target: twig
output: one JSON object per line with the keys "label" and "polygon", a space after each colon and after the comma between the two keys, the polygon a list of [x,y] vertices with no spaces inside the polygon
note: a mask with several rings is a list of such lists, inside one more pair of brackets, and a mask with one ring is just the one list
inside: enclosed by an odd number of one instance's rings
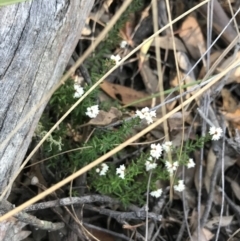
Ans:
{"label": "twig", "polygon": [[[186,197],[186,193],[184,191],[182,194],[183,205],[184,217],[184,222],[183,222],[180,230],[178,234],[177,241],[181,241],[182,239],[183,233],[185,229],[185,227],[186,227],[189,237],[190,241],[192,241],[192,236],[190,230],[190,228],[188,222],[188,217],[189,209],[188,202]],[[184,166],[182,167],[183,173],[183,181],[185,178],[185,168]]]}
{"label": "twig", "polygon": [[60,206],[77,205],[82,205],[82,204],[98,202],[103,203],[117,204],[121,204],[121,202],[107,196],[97,195],[88,195],[88,196],[67,198],[63,198],[58,200],[48,201],[40,203],[35,204],[28,207],[29,208],[24,209],[25,212],[39,210],[55,207]]}
{"label": "twig", "polygon": [[[222,186],[223,191],[225,188],[225,184],[224,167],[224,160],[225,144],[225,136],[223,136],[222,145],[221,163],[221,170]],[[218,227],[215,239],[215,241],[217,241],[219,236],[221,224],[223,214],[224,206],[224,194],[222,191],[222,201],[221,205],[220,218]],[[224,133],[226,128],[226,126],[224,129]]]}
{"label": "twig", "polygon": [[152,173],[152,171],[150,171],[150,172],[147,185],[147,196],[145,210],[146,208],[145,212],[146,210],[146,220],[145,235],[145,241],[148,241],[148,218],[149,202],[149,192],[151,179]]}
{"label": "twig", "polygon": [[[101,214],[106,215],[115,219],[120,223],[124,223],[124,220],[142,220],[146,218],[146,213],[145,209],[141,209],[137,212],[125,212],[115,211],[108,209],[100,208],[89,205],[85,205],[84,208],[98,212]],[[163,216],[150,212],[148,214],[148,218],[151,219],[158,221],[161,221],[162,217]]]}
{"label": "twig", "polygon": [[[184,223],[183,221],[180,229],[178,233],[178,235],[176,241],[180,241],[183,240],[183,235],[185,230],[186,224],[186,219]],[[188,216],[189,210],[185,210],[187,211],[185,215],[186,216]]]}
{"label": "twig", "polygon": [[[18,219],[18,220],[33,226],[36,228],[43,230],[54,231],[61,229],[65,226],[64,223],[60,222],[58,223],[54,223],[47,221],[41,220],[32,215],[28,214],[25,212],[20,212],[17,214],[13,216]],[[6,200],[2,199],[0,209],[5,212],[4,213],[9,211],[13,209],[15,207],[11,203]]]}
{"label": "twig", "polygon": [[[209,215],[211,208],[213,200],[214,192],[214,190],[217,178],[217,174],[218,174],[221,162],[219,160],[219,154],[222,155],[222,153],[219,146],[217,144],[213,146],[214,151],[216,156],[217,156],[217,161],[216,161],[214,169],[212,175],[209,190],[208,201],[207,199],[206,207],[203,214],[200,222],[200,226],[201,228],[204,227],[205,224]],[[224,157],[220,157],[222,161],[222,159]]]}
{"label": "twig", "polygon": [[[201,157],[200,155],[199,175],[199,185],[198,198],[198,202],[197,206],[198,214],[197,231],[197,235],[198,241],[199,241],[201,230],[201,219],[200,215],[201,211],[201,205],[202,187],[203,167],[204,149],[202,146],[200,153]],[[208,110],[207,106],[211,105],[210,104],[210,101],[208,97],[208,95],[205,95],[203,99],[203,105],[204,103],[203,110],[204,110],[206,115],[208,115]],[[206,134],[206,119],[208,118],[203,118],[202,129],[202,136],[205,136]]]}
{"label": "twig", "polygon": [[[81,72],[82,76],[86,82],[87,84],[92,85],[92,81],[88,71],[86,67],[85,68],[84,64],[81,64],[76,71],[79,70]],[[80,58],[76,52],[77,51],[75,51],[72,56],[74,60],[75,61],[76,61]]]}
{"label": "twig", "polygon": [[240,206],[237,205],[230,199],[222,188],[218,187],[218,188],[224,195],[225,199],[231,208],[233,209],[234,213],[238,218],[239,221],[240,219]]}
{"label": "twig", "polygon": [[[238,220],[240,220],[240,206],[237,205],[233,202],[231,200],[226,194],[224,190],[225,189],[220,188],[222,187],[217,187],[219,191],[221,191],[224,195],[225,199],[229,205],[233,210]],[[232,239],[239,231],[240,233],[240,229],[236,230],[234,233],[234,235],[233,233],[227,241],[233,240]]]}
{"label": "twig", "polygon": [[201,110],[200,108],[197,108],[197,110],[199,114],[204,120],[205,121],[211,126],[215,126],[214,125],[206,116]]}
{"label": "twig", "polygon": [[152,238],[151,241],[154,241],[158,238],[160,230],[161,230],[162,226],[161,224],[159,227]]}
{"label": "twig", "polygon": [[[152,211],[157,214],[160,214],[162,210],[166,203],[166,199],[167,200],[169,195],[168,195],[170,188],[170,186],[169,186],[165,188],[162,195],[161,196],[156,205],[155,204]],[[162,226],[162,223],[154,235],[151,239],[151,241],[153,241],[157,239],[158,237],[157,233],[158,234],[159,233]]]}

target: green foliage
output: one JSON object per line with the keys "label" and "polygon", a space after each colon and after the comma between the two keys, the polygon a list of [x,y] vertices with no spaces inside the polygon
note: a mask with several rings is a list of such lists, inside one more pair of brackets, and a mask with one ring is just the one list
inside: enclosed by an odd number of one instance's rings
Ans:
{"label": "green foliage", "polygon": [[[94,133],[93,137],[89,140],[90,141],[83,146],[87,147],[91,147],[90,148],[86,148],[81,151],[81,158],[79,159],[79,163],[84,165],[89,163],[94,160],[103,155],[123,142],[128,135],[131,134],[133,127],[140,123],[138,119],[134,119],[128,122],[123,122],[123,123],[119,128],[115,129],[97,129]],[[80,167],[77,162],[76,164],[78,168],[79,167]]]}
{"label": "green foliage", "polygon": [[[132,123],[126,122],[117,129],[111,130],[97,129],[87,144],[83,145],[83,147],[91,147],[78,152],[72,152],[59,156],[51,158],[46,164],[51,168],[55,168],[60,178],[62,178],[70,173],[74,170],[80,168],[96,159],[103,154],[120,144],[129,133],[136,121],[135,119]],[[84,129],[78,127],[83,123],[89,120],[89,119],[85,114],[87,107],[98,104],[97,103],[99,88],[96,88],[81,104],[77,106],[65,120],[60,125],[58,129],[49,137],[48,141],[43,144],[43,152],[46,157],[51,157],[58,153],[61,147],[63,152],[79,147],[79,144],[72,139],[69,135],[69,128],[77,132],[80,136],[84,134]],[[124,23],[128,20],[129,14],[141,8],[143,1],[137,0],[132,3],[128,9],[110,32],[104,42],[99,47],[95,53],[93,58],[88,59],[87,63],[90,76],[93,83],[97,81],[113,66],[114,62],[109,59],[106,54],[110,54],[113,49],[118,45],[120,40],[118,34]],[[41,119],[43,127],[40,138],[45,134],[47,130],[51,128],[59,119],[77,100],[73,97],[75,91],[73,86],[74,81],[70,79],[54,93]],[[105,103],[100,103],[100,109],[107,111],[113,106],[118,106],[117,102]],[[85,93],[91,86],[84,86]]]}
{"label": "green foliage", "polygon": [[107,60],[103,61],[107,56],[112,55],[113,52],[119,44],[121,40],[119,33],[122,28],[127,20],[128,20],[130,15],[139,11],[143,8],[144,4],[144,0],[134,0],[132,2],[113,27],[108,34],[107,38],[101,43],[99,45],[94,53],[94,55],[87,59],[86,64],[89,70],[93,83],[95,83],[98,79],[98,74],[103,73],[107,73],[103,71],[106,70],[106,68],[110,69],[111,61]]}
{"label": "green foliage", "polygon": [[[90,172],[90,182],[91,187],[98,191],[99,193],[112,196],[119,199],[125,207],[131,203],[142,205],[146,202],[146,193],[148,182],[150,172],[146,171],[145,163],[148,159],[150,157],[149,153],[142,153],[137,159],[130,162],[127,166],[124,179],[120,178],[116,173],[116,168],[119,167],[112,164],[108,164],[110,168],[105,175],[101,176],[97,174],[95,169]],[[192,152],[204,146],[205,143],[211,139],[210,134],[205,137],[197,137],[195,141],[187,141],[184,146],[183,151],[181,151],[181,148],[172,147],[171,152],[172,157],[178,161],[179,165],[186,165],[189,159]],[[170,177],[169,173],[165,167],[165,163],[167,160],[167,155],[165,155],[155,162],[158,164],[156,168],[151,170],[152,172],[150,183],[150,190],[152,191],[156,189],[156,182],[159,180],[168,180]]]}

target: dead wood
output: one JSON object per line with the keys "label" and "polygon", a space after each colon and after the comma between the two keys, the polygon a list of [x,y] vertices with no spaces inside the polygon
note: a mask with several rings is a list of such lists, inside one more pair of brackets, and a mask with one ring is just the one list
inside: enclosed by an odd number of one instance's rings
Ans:
{"label": "dead wood", "polygon": [[[0,99],[0,143],[2,143],[18,124],[35,105],[41,101],[50,88],[57,84],[62,75],[81,34],[86,19],[94,1],[81,1],[77,0],[69,1],[63,0],[51,2],[53,1],[43,0],[45,1],[32,1],[0,8],[0,24],[1,28],[0,35],[0,54],[1,58],[0,67],[0,90],[1,94]],[[28,120],[11,139],[7,144],[0,146],[0,192],[2,192],[15,172],[17,171],[25,155],[34,131],[45,105],[31,115]]]}
{"label": "dead wood", "polygon": [[[11,179],[18,169],[23,160],[35,129],[47,101],[35,112],[31,116],[10,140],[3,145],[3,141],[7,138],[21,120],[28,114],[31,109],[39,103],[53,86],[57,84],[62,75],[79,39],[87,17],[93,4],[94,0],[63,0],[53,1],[43,0],[41,1],[29,1],[0,8],[0,80],[0,156],[0,193],[4,190]],[[3,231],[5,225],[6,236],[1,236],[1,240],[10,240],[11,235],[7,234],[8,226],[2,223],[1,228]]]}

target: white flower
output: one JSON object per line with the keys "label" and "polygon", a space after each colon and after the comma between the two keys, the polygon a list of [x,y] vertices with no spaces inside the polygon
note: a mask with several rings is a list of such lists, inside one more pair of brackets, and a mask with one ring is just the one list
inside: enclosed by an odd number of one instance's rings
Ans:
{"label": "white flower", "polygon": [[107,171],[108,171],[109,167],[107,164],[103,163],[101,165],[101,169],[99,168],[96,169],[96,172],[99,173],[100,176],[106,175]]}
{"label": "white flower", "polygon": [[102,168],[102,169],[99,175],[101,176],[102,175],[106,175],[107,171],[108,171],[109,167],[107,164],[103,163],[101,164]]}
{"label": "white flower", "polygon": [[98,107],[99,109],[98,105],[95,105],[87,108],[87,112],[85,114],[91,118],[95,118],[98,114],[99,112],[99,110]]}
{"label": "white flower", "polygon": [[172,142],[169,141],[165,142],[163,145],[162,143],[163,150],[166,150],[164,151],[169,152],[171,150],[172,146]]}
{"label": "white flower", "polygon": [[153,121],[153,120],[151,116],[149,115],[145,117],[145,121],[146,120],[148,125],[154,122]]}
{"label": "white flower", "polygon": [[178,185],[174,185],[174,189],[175,191],[182,192],[185,188],[185,183],[184,185],[183,180],[179,180],[178,183]]}
{"label": "white flower", "polygon": [[212,126],[211,128],[210,126],[209,134],[212,135],[212,140],[219,140],[221,138],[223,130],[221,128]]}
{"label": "white flower", "polygon": [[136,116],[137,116],[141,119],[145,119],[149,125],[150,124],[153,123],[153,119],[151,118],[156,117],[156,111],[150,111],[148,107],[146,107],[141,110],[142,111],[137,110],[136,112]]}
{"label": "white flower", "polygon": [[165,165],[167,169],[167,170],[172,177],[173,172],[176,171],[179,165],[180,164],[176,161],[172,163],[171,163],[168,161],[166,161]]}
{"label": "white flower", "polygon": [[123,164],[124,165],[120,165],[120,167],[116,169],[116,174],[119,174],[119,177],[123,179],[125,178],[125,165]]}
{"label": "white flower", "polygon": [[160,144],[155,145],[157,144],[151,144],[151,147],[150,154],[153,158],[157,158],[157,159],[161,156],[162,152],[162,148]]}
{"label": "white flower", "polygon": [[190,158],[187,164],[188,169],[191,168],[192,168],[196,165],[195,164],[192,158]]}
{"label": "white flower", "polygon": [[75,98],[79,98],[83,95],[84,91],[84,90],[80,85],[76,84],[74,84],[74,86],[75,92],[73,97]]}
{"label": "white flower", "polygon": [[151,157],[150,156],[146,162],[145,161],[146,171],[148,171],[154,169],[157,167],[157,163],[153,162],[153,158]]}
{"label": "white flower", "polygon": [[140,111],[138,110],[136,111],[136,115],[141,119],[145,119],[146,117],[146,115],[147,117],[149,113],[149,109],[150,108],[146,107],[144,108]]}
{"label": "white flower", "polygon": [[123,40],[120,44],[120,45],[121,48],[125,48],[127,45],[128,44],[127,41]]}
{"label": "white flower", "polygon": [[150,195],[154,197],[159,198],[160,197],[162,193],[162,189],[158,189],[158,190],[150,192]]}
{"label": "white flower", "polygon": [[154,110],[152,111],[150,111],[149,114],[151,117],[156,117],[156,111]]}
{"label": "white flower", "polygon": [[110,59],[114,61],[115,61],[116,64],[118,64],[121,59],[122,58],[118,55],[114,56],[115,55],[111,55]]}

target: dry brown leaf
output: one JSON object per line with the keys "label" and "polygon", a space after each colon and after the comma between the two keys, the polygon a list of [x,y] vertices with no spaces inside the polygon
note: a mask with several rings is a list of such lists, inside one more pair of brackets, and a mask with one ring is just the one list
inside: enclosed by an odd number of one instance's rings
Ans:
{"label": "dry brown leaf", "polygon": [[[184,196],[185,200],[187,203],[189,208],[193,208],[196,207],[197,203],[197,198],[196,200],[195,195],[193,191],[188,188],[187,189],[187,185],[186,180],[184,180],[185,186],[186,186],[184,192],[185,192]],[[183,196],[181,193],[177,192],[174,193],[174,199],[176,200],[180,200],[178,199],[182,200]],[[180,180],[182,177],[182,171],[179,171],[181,169],[178,169],[178,172],[177,176]],[[186,175],[188,175],[187,173]]]}
{"label": "dry brown leaf", "polygon": [[[211,65],[208,67],[212,67],[212,66],[218,58],[219,58],[223,51],[219,50],[220,51],[217,51],[211,54],[210,57],[209,64]],[[203,79],[206,74],[206,66],[203,65],[201,70],[198,76],[198,79]]]}
{"label": "dry brown leaf", "polygon": [[[194,180],[195,186],[197,191],[199,191],[199,178],[200,162],[200,158],[201,156],[199,151],[197,150],[195,150],[194,153],[194,158],[196,165],[195,171],[196,169]],[[205,174],[205,160],[203,160],[203,166],[202,164],[203,170],[202,170],[203,172],[203,177]]]}
{"label": "dry brown leaf", "polygon": [[183,125],[183,121],[188,124],[192,124],[193,123],[193,119],[190,111],[186,111],[182,112],[177,112],[173,114],[173,115],[168,118],[168,122],[170,131],[175,130],[182,130]]}
{"label": "dry brown leaf", "polygon": [[140,50],[139,58],[139,62],[138,63],[139,69],[141,69],[142,65],[146,59],[147,54],[149,49],[150,48],[152,43],[154,40],[155,39],[151,39],[148,41],[143,45],[142,46]]}
{"label": "dry brown leaf", "polygon": [[[100,85],[101,89],[111,97],[116,100],[126,105],[143,98],[149,97],[149,94],[146,93],[141,91],[137,91],[131,88],[130,88],[116,84],[113,84],[106,81],[105,81],[101,84]],[[150,106],[151,104],[151,100],[147,100],[136,104],[131,105],[133,106],[138,107],[143,107]]]}
{"label": "dry brown leaf", "polygon": [[134,43],[132,39],[132,34],[134,30],[134,23],[135,21],[134,16],[132,13],[129,17],[129,20],[125,23],[124,27],[120,30],[120,36],[121,36],[123,40],[127,41],[128,45],[132,47],[134,47]]}
{"label": "dry brown leaf", "polygon": [[238,104],[236,100],[232,95],[232,94],[228,89],[224,88],[223,88],[221,92],[223,103],[223,110],[227,111],[228,112],[233,112],[238,108]]}
{"label": "dry brown leaf", "polygon": [[[185,124],[186,123],[196,125],[194,124],[196,123],[193,124],[193,120],[192,117],[191,112],[185,111],[183,113],[181,112],[177,112],[172,115],[168,120],[169,131],[171,132],[171,136],[172,144],[177,147],[181,146],[182,144],[183,137],[182,133],[183,125],[183,120]],[[184,141],[186,141],[190,139],[188,138],[195,139],[195,132],[194,128],[188,126],[184,126],[184,132],[188,134],[185,134],[184,137]],[[158,115],[157,113],[157,117],[160,118]]]}
{"label": "dry brown leaf", "polygon": [[190,139],[188,138],[195,139],[196,135],[195,137],[195,132],[193,131],[191,127],[185,127],[184,130],[185,133],[189,133],[189,135],[184,135],[184,139],[183,140],[182,130],[177,131],[177,134],[176,131],[173,131],[172,136],[171,134],[171,138],[173,146],[178,147],[180,147],[182,145],[182,141],[186,141]]}
{"label": "dry brown leaf", "polygon": [[229,120],[236,123],[238,126],[239,128],[240,114],[240,108],[237,109],[237,110],[232,113],[226,113],[224,114],[227,120]]}
{"label": "dry brown leaf", "polygon": [[233,113],[228,113],[223,111],[222,113],[225,117],[225,119],[229,121],[231,126],[235,129],[236,129],[240,130],[240,108],[236,109]]}
{"label": "dry brown leaf", "polygon": [[110,107],[112,108],[108,111],[110,112],[106,112],[102,110],[100,110],[96,118],[91,119],[88,124],[100,126],[105,126],[110,124],[121,118],[122,114],[117,108],[113,107]]}
{"label": "dry brown leaf", "polygon": [[225,156],[224,154],[224,170],[227,170],[229,167],[234,165],[237,161],[237,157],[234,157],[234,158],[226,154]]}
{"label": "dry brown leaf", "polygon": [[[194,208],[191,215],[190,220],[190,226],[191,230],[195,230],[197,229],[198,221],[199,214],[196,208]],[[204,211],[205,207],[204,205],[201,205],[200,210],[200,216],[201,218]]]}
{"label": "dry brown leaf", "polygon": [[197,227],[198,213],[196,208],[194,208],[191,214],[190,219],[190,226],[191,230],[195,230]]}
{"label": "dry brown leaf", "polygon": [[216,187],[213,198],[213,203],[216,205],[221,206],[222,204],[222,192],[220,192]]}
{"label": "dry brown leaf", "polygon": [[[196,79],[194,74],[192,70],[188,75],[187,73],[192,69],[192,65],[187,55],[183,52],[177,52],[177,61],[180,68],[179,75],[179,76],[181,80],[184,79],[184,81],[181,81],[181,85],[190,84],[196,82]],[[176,77],[170,81],[170,85],[173,87],[178,87],[179,85],[179,83],[178,76],[174,76]],[[195,93],[197,91],[194,91],[184,96],[184,100],[186,97],[186,99],[190,97],[190,95]],[[192,85],[185,88],[189,91],[195,87]]]}
{"label": "dry brown leaf", "polygon": [[[167,112],[169,112],[173,110],[174,108],[174,106],[175,108],[178,102],[178,100],[176,99],[171,102],[166,104],[166,108]],[[170,98],[174,98],[175,96],[175,94],[173,93],[171,94],[168,95],[169,100]]]}
{"label": "dry brown leaf", "polygon": [[222,114],[224,115],[226,122],[227,120],[229,132],[231,136],[235,136],[235,129],[240,130],[240,106],[238,105],[238,101],[234,98],[232,94],[229,90],[224,88],[221,92],[223,101],[223,105],[222,110],[223,108]]}
{"label": "dry brown leaf", "polygon": [[206,223],[205,227],[209,229],[213,229],[217,227],[217,226],[224,227],[230,225],[233,219],[233,216],[221,216],[223,217],[218,216],[216,217],[214,217]]}
{"label": "dry brown leaf", "polygon": [[190,15],[190,16],[187,17],[183,23],[179,31],[179,35],[182,39],[184,41],[185,45],[190,53],[191,55],[195,60],[200,58],[205,51],[206,50],[205,45],[204,37],[203,36],[199,25],[195,17],[194,17]]}
{"label": "dry brown leaf", "polygon": [[192,241],[207,241],[211,240],[214,236],[214,234],[207,229],[205,228],[201,229],[200,232],[199,236],[200,236],[198,239],[198,230],[195,231],[192,237]]}
{"label": "dry brown leaf", "polygon": [[[236,68],[232,70],[229,74],[229,76],[227,76],[227,82],[228,84],[232,82],[235,82],[240,83],[240,67],[236,67]],[[223,62],[219,68],[219,71],[226,69],[229,65],[236,61],[236,62],[240,60],[240,52],[236,53],[238,54],[234,54],[228,58]]]}
{"label": "dry brown leaf", "polygon": [[234,180],[228,177],[226,177],[226,180],[230,182],[231,186],[232,189],[235,195],[238,199],[239,201],[240,199],[240,187],[238,183],[239,182],[237,182]]}
{"label": "dry brown leaf", "polygon": [[[174,49],[173,45],[173,41],[175,41],[176,50],[178,51],[187,53],[186,47],[184,45],[181,40],[175,37],[173,38],[170,36],[164,35],[166,36],[160,36],[156,37],[156,42],[157,40],[159,42],[159,46],[164,49],[168,50],[172,50]],[[155,41],[153,41],[151,46],[155,46]]]}
{"label": "dry brown leaf", "polygon": [[213,151],[212,148],[211,148],[208,153],[207,160],[207,164],[206,173],[204,179],[204,183],[207,190],[207,192],[209,192],[211,179],[212,175],[215,165],[215,164],[217,160],[216,156]]}
{"label": "dry brown leaf", "polygon": [[158,90],[158,79],[156,75],[155,74],[154,75],[152,70],[149,66],[149,62],[147,61],[146,61],[142,64],[142,68],[140,69],[140,73],[143,79],[143,81],[145,85],[147,92],[151,94],[157,92]]}
{"label": "dry brown leaf", "polygon": [[[87,227],[86,229],[94,236],[92,237],[90,235],[88,235],[89,240],[93,241],[97,241],[96,240],[97,237],[97,240],[102,241],[115,241],[116,239],[116,237],[112,235],[101,230],[99,230]],[[95,237],[96,238],[92,238],[94,237]]]}
{"label": "dry brown leaf", "polygon": [[[181,74],[183,79],[185,79],[184,82],[186,84],[190,84],[195,82],[196,80],[196,78],[193,71],[191,71],[188,75],[187,73],[192,69],[192,65],[187,55],[188,54],[186,54],[182,52],[177,52],[177,59],[179,66],[183,71]],[[191,97],[189,96],[195,93],[197,91],[193,91],[193,92],[187,95],[186,94],[186,99],[187,98]],[[188,90],[189,91],[194,88],[194,86],[190,86],[185,88]]]}

